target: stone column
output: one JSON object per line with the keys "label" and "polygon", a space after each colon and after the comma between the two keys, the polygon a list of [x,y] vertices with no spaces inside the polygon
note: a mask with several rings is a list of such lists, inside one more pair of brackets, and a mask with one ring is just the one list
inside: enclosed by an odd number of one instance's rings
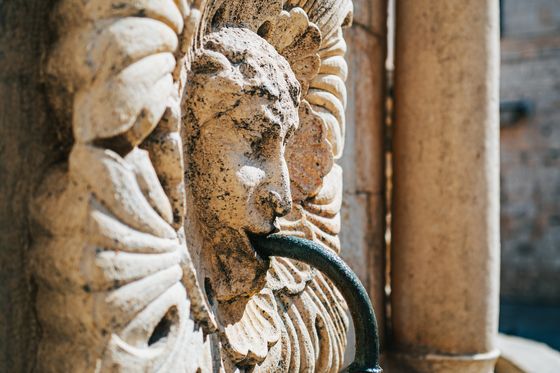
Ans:
{"label": "stone column", "polygon": [[395,163],[392,268],[392,343],[401,372],[492,372],[496,357],[495,340],[497,332],[499,265],[499,134],[498,103],[499,45],[498,1],[468,0],[433,1],[429,0],[401,0],[397,5],[396,63]]}
{"label": "stone column", "polygon": [[[352,27],[345,30],[345,39],[348,45],[348,78],[346,84],[348,91],[347,119],[344,154],[340,162],[344,170],[344,192],[342,212],[341,255],[357,274],[368,291],[373,302],[378,320],[380,335],[384,338],[385,299],[384,290],[385,283],[384,206],[384,135],[383,130],[385,91],[386,28],[387,0],[354,0],[354,19]],[[353,334],[349,340],[349,353],[353,352]]]}

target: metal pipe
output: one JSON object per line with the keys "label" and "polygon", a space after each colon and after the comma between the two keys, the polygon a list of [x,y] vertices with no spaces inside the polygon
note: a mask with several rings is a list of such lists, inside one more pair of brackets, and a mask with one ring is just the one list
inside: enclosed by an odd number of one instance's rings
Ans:
{"label": "metal pipe", "polygon": [[370,373],[382,373],[379,363],[379,342],[376,318],[368,294],[358,278],[340,257],[333,252],[309,240],[285,235],[274,234],[267,236],[256,236],[251,238],[252,243],[258,254],[264,257],[277,256],[284,257],[300,261],[315,267],[323,273],[331,280],[341,293],[349,307],[355,329],[356,349],[354,361],[346,370],[351,373],[365,372]]}

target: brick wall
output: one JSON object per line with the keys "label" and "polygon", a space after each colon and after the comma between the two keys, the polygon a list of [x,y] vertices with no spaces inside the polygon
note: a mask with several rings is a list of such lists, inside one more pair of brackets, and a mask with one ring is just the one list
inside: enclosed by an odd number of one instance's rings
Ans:
{"label": "brick wall", "polygon": [[560,0],[502,0],[502,49],[501,100],[509,102],[523,100],[534,108],[526,117],[514,121],[507,115],[502,115],[501,144],[501,194],[502,258],[501,293],[504,300],[552,303],[560,304]]}

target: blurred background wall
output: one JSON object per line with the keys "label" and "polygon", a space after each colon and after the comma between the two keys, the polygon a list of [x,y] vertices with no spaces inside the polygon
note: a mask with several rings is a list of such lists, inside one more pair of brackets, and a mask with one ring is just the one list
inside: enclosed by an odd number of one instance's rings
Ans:
{"label": "blurred background wall", "polygon": [[[501,0],[501,242],[502,248],[500,330],[505,333],[540,340],[560,350],[560,0]],[[355,0],[355,18],[353,27],[345,32],[349,48],[348,55],[349,68],[346,146],[344,155],[340,162],[344,169],[344,203],[342,211],[342,254],[368,287],[379,317],[382,338],[390,324],[390,311],[386,302],[385,287],[390,293],[390,284],[386,282],[385,270],[391,265],[385,246],[391,244],[390,232],[386,232],[386,218],[390,219],[391,170],[392,98],[394,25],[393,21],[394,0]]]}
{"label": "blurred background wall", "polygon": [[560,350],[560,0],[501,0],[501,232],[502,251],[501,278],[501,309],[500,328],[502,332],[519,335],[544,341]]}

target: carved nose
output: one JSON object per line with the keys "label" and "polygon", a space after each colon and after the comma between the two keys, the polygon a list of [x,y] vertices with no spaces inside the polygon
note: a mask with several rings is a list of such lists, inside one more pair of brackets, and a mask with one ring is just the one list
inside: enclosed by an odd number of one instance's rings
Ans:
{"label": "carved nose", "polygon": [[289,194],[282,196],[276,191],[269,191],[269,199],[273,207],[275,215],[280,217],[285,215],[289,213],[292,207],[291,198]]}

